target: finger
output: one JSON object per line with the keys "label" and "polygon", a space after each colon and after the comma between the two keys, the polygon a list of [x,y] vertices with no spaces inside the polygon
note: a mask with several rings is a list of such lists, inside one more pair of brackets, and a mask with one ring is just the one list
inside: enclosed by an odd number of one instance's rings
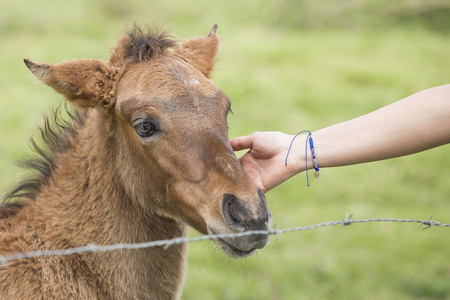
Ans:
{"label": "finger", "polygon": [[250,135],[251,136],[244,136],[236,138],[231,140],[231,145],[234,151],[238,151],[246,149],[250,149],[252,146],[254,138]]}

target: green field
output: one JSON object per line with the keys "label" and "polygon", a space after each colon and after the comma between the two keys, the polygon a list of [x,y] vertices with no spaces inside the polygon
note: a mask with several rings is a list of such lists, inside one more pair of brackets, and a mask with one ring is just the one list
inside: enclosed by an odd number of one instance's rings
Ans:
{"label": "green field", "polygon": [[[178,38],[206,35],[216,22],[222,42],[212,80],[231,98],[233,114],[229,116],[230,138],[258,131],[276,130],[292,134],[304,129],[315,130],[364,114],[424,89],[450,82],[450,6],[447,1],[313,1],[261,0],[213,2],[204,0],[193,3],[186,1],[62,1],[50,0],[32,1],[17,0],[0,2],[0,190],[1,195],[21,177],[22,172],[11,163],[29,151],[28,143],[30,136],[38,136],[37,126],[42,123],[42,115],[63,101],[61,96],[36,80],[22,62],[23,58],[52,63],[74,58],[91,58],[106,59],[118,36],[135,21],[167,30]],[[329,227],[280,235],[272,238],[267,247],[248,259],[233,261],[216,249],[212,242],[191,243],[188,247],[188,265],[182,299],[450,299],[450,229],[441,227],[418,230],[418,224],[370,223],[339,227]],[[306,187],[305,173],[299,175],[266,194],[277,229],[344,219],[346,212],[354,213],[354,219],[375,218],[402,218],[427,219],[432,215],[434,220],[450,224],[450,149],[449,145],[403,158],[355,166],[321,170],[321,177]],[[191,237],[199,234],[191,230]]]}

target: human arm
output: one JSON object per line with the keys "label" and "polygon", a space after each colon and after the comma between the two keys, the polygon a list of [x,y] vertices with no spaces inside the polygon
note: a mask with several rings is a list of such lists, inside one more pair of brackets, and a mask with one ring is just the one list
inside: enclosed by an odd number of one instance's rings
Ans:
{"label": "human arm", "polygon": [[[350,165],[380,160],[402,156],[418,152],[442,145],[450,142],[450,84],[428,89],[412,95],[399,101],[363,116],[322,129],[312,133],[317,160],[320,168]],[[266,192],[296,174],[305,170],[305,136],[298,136],[294,141],[287,165],[283,163],[293,136],[273,132],[263,133],[257,132],[249,136],[233,139],[231,143],[234,150],[251,149],[240,160],[247,174]],[[308,165],[310,169],[313,165],[312,158],[308,155]]]}

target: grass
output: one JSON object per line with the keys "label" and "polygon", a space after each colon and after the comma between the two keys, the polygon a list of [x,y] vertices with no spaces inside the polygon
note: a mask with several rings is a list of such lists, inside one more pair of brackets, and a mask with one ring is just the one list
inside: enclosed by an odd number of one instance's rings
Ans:
{"label": "grass", "polygon": [[[448,37],[448,9],[442,1],[431,1],[425,6],[416,7],[406,1],[397,1],[395,5],[387,1],[353,1],[353,6],[326,1],[263,2],[254,0],[243,2],[220,2],[199,1],[195,3],[168,1],[77,1],[67,2],[48,0],[30,3],[19,0],[0,4],[0,37],[2,41],[0,64],[0,188],[2,195],[22,174],[10,163],[26,153],[28,137],[37,134],[37,126],[42,120],[41,115],[62,101],[62,97],[35,80],[22,62],[22,58],[54,63],[71,58],[106,58],[118,35],[135,20],[145,23],[155,23],[182,38],[207,34],[214,23],[218,23],[222,45],[212,80],[231,98],[234,115],[229,116],[230,138],[255,131],[276,130],[295,133],[303,129],[315,130],[364,114],[426,88],[448,83],[450,41]],[[331,227],[281,235],[272,239],[267,247],[248,259],[235,261],[224,256],[209,242],[189,244],[188,266],[182,299],[450,299],[449,231],[445,228],[431,228],[425,231],[417,230],[414,224],[355,224],[346,228]],[[347,211],[359,218],[375,217],[432,219],[450,223],[449,145],[429,151],[392,160],[342,168],[324,169],[320,180],[313,180],[310,188],[306,187],[305,174],[300,174],[267,194],[277,229],[343,219]]]}

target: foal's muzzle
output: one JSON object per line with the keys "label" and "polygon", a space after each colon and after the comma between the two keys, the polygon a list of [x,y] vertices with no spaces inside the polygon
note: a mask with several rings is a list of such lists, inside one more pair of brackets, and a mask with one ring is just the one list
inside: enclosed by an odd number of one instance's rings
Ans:
{"label": "foal's muzzle", "polygon": [[[232,194],[226,194],[223,196],[222,209],[223,216],[226,223],[232,232],[241,232],[257,230],[268,230],[270,227],[271,219],[271,215],[263,192],[258,189],[258,195],[252,201],[240,199]],[[224,251],[230,255],[236,257],[241,257],[246,256],[252,253],[257,249],[263,248],[269,242],[269,235],[255,234],[241,237],[220,239],[217,241]]]}

